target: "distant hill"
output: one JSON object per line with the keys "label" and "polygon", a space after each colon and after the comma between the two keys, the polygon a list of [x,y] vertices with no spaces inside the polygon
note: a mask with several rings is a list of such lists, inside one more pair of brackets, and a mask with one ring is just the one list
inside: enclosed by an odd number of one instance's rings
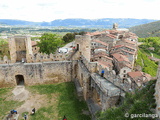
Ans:
{"label": "distant hill", "polygon": [[42,23],[38,22],[33,22],[21,20],[17,20],[7,19],[0,19],[0,24],[7,25],[39,25]]}
{"label": "distant hill", "polygon": [[148,23],[153,22],[156,20],[148,19],[136,19],[124,18],[126,19],[118,18],[104,18],[102,19],[60,19],[54,20],[50,22],[34,22],[19,20],[2,19],[0,19],[0,24],[11,25],[26,25],[43,26],[47,26],[60,27],[58,26],[71,27],[71,28],[73,27],[90,28],[112,28],[113,23],[118,23],[119,25],[119,27],[124,28],[129,28],[134,26]]}
{"label": "distant hill", "polygon": [[160,21],[156,21],[154,22],[153,22],[146,24],[136,26],[129,28],[130,31],[136,33],[136,35],[137,35],[142,38],[149,37],[160,37]]}

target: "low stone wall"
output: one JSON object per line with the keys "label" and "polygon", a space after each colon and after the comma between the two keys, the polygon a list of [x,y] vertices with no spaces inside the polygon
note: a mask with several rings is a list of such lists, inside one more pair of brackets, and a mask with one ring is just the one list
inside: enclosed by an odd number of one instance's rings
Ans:
{"label": "low stone wall", "polygon": [[72,62],[68,61],[63,62],[56,61],[54,62],[34,63],[24,63],[6,64],[1,64],[0,67],[0,87],[4,87],[13,86],[17,85],[16,78],[15,76],[18,75],[22,75],[24,78],[24,84],[27,85],[42,84],[47,83],[51,83],[64,82],[71,81],[72,79]]}

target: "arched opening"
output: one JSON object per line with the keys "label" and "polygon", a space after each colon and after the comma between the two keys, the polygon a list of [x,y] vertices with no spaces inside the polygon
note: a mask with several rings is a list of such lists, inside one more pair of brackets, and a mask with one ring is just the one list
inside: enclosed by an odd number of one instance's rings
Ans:
{"label": "arched opening", "polygon": [[123,37],[123,35],[119,35],[118,39],[122,39]]}
{"label": "arched opening", "polygon": [[77,78],[77,74],[78,66],[76,63],[74,66],[74,72],[73,70],[75,77],[76,78]]}
{"label": "arched opening", "polygon": [[23,75],[17,75],[15,76],[17,85],[24,85],[25,83],[24,84],[24,79]]}
{"label": "arched opening", "polygon": [[79,50],[79,44],[77,44],[77,50]]}

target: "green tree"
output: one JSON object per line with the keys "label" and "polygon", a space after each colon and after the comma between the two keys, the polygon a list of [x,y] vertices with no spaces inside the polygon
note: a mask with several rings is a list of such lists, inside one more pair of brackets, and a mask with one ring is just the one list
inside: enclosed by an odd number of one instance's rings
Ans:
{"label": "green tree", "polygon": [[7,41],[3,39],[0,39],[0,57],[6,56],[5,55],[9,57],[9,46]]}
{"label": "green tree", "polygon": [[55,34],[49,33],[44,33],[40,38],[40,42],[38,42],[38,47],[40,47],[40,52],[48,54],[53,53],[57,50],[57,48],[61,46],[63,42],[61,38],[59,38],[61,37]]}
{"label": "green tree", "polygon": [[75,39],[75,35],[72,33],[67,33],[67,34],[63,36],[63,41],[66,43],[73,41]]}
{"label": "green tree", "polygon": [[66,44],[67,43],[73,41],[75,39],[75,35],[83,35],[87,32],[82,31],[78,33],[77,32],[71,33],[67,33],[67,34],[63,36],[63,42],[64,40]]}

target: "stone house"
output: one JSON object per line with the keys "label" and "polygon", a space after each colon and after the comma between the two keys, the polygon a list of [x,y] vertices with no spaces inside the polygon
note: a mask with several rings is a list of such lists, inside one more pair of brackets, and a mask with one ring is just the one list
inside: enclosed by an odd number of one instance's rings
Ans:
{"label": "stone house", "polygon": [[123,84],[124,82],[127,78],[127,73],[132,71],[132,69],[131,64],[127,63],[123,63],[125,62],[117,64],[120,65],[118,67],[119,71],[119,75],[122,80]]}
{"label": "stone house", "polygon": [[98,38],[97,39],[106,43],[109,45],[108,48],[109,49],[116,44],[117,38],[117,36],[110,34],[103,34]]}
{"label": "stone house", "polygon": [[111,51],[114,51],[120,49],[126,50],[130,52],[135,52],[136,50],[136,49],[127,45],[117,45],[113,47],[112,47]]}
{"label": "stone house", "polygon": [[137,71],[133,72],[128,72],[127,75],[127,79],[131,85],[131,88],[134,88],[137,87],[135,88],[140,87],[144,85],[145,85],[145,83],[151,80],[151,76],[148,74],[140,71]]}
{"label": "stone house", "polygon": [[101,53],[108,54],[107,57],[108,55],[109,57],[109,52],[106,48],[100,47],[98,48],[94,48],[96,49],[91,50],[91,54],[93,54],[91,55]]}
{"label": "stone house", "polygon": [[123,55],[118,53],[113,53],[115,54],[112,54],[114,66],[114,68],[116,72],[116,73],[120,75],[122,79],[125,78],[127,73],[130,72],[131,72],[132,68],[131,64],[129,60],[126,56]]}
{"label": "stone house", "polygon": [[137,58],[137,52],[136,48],[133,48],[127,45],[118,45],[114,46],[110,51],[110,54],[119,53],[124,55],[127,56],[132,65],[133,66],[135,58],[136,60]]}
{"label": "stone house", "polygon": [[113,70],[113,63],[108,61],[98,61],[98,66],[97,70],[99,71],[99,74],[101,74],[101,71],[105,69],[107,69],[109,71]]}
{"label": "stone house", "polygon": [[107,61],[112,62],[113,59],[110,57],[107,56],[109,55],[103,52],[100,53],[97,53],[92,55],[91,58],[91,60],[92,62],[97,61]]}
{"label": "stone house", "polygon": [[122,39],[124,40],[120,40],[116,42],[116,45],[126,45],[132,47],[132,48],[136,48],[137,47],[137,43],[135,41],[131,41],[127,39]]}
{"label": "stone house", "polygon": [[104,42],[97,40],[92,40],[91,43],[91,49],[99,48],[100,47],[104,48],[108,50],[108,44]]}

